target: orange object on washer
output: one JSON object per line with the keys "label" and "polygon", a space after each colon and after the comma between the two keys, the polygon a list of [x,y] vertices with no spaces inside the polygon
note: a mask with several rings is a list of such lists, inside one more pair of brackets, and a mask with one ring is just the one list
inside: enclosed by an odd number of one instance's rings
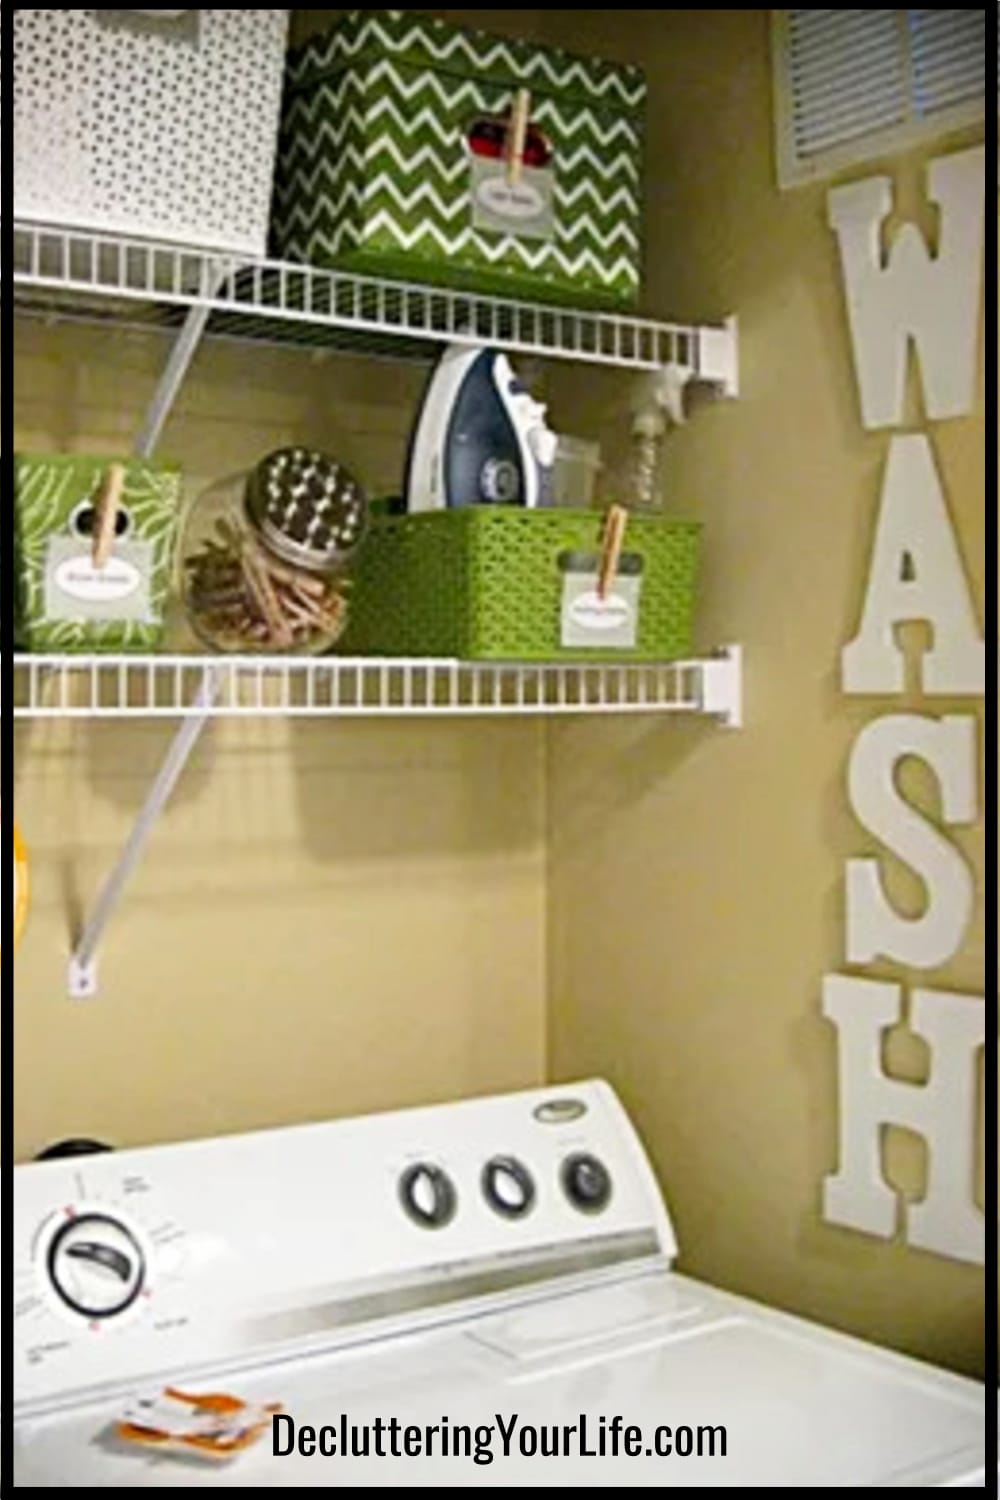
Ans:
{"label": "orange object on washer", "polygon": [[153,1396],[138,1398],[129,1403],[117,1425],[117,1434],[126,1441],[164,1448],[177,1447],[187,1452],[195,1451],[211,1458],[229,1458],[255,1443],[270,1424],[272,1416],[283,1410],[279,1403],[258,1405],[224,1393],[192,1394],[168,1387]]}

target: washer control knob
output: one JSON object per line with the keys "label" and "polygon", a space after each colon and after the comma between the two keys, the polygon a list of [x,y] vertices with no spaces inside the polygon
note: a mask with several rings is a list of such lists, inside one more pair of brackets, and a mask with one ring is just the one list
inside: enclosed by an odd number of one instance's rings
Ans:
{"label": "washer control knob", "polygon": [[612,1183],[609,1171],[599,1159],[588,1153],[575,1153],[564,1161],[561,1172],[561,1178],[564,1191],[572,1204],[581,1211],[594,1213],[602,1211],[610,1201],[612,1190]]}
{"label": "washer control knob", "polygon": [[67,1219],[53,1238],[48,1250],[47,1265],[52,1284],[62,1301],[77,1313],[92,1319],[109,1318],[121,1313],[133,1303],[143,1287],[145,1276],[144,1255],[132,1232],[118,1220],[108,1215],[87,1212]]}
{"label": "washer control knob", "polygon": [[535,1200],[535,1184],[527,1168],[517,1159],[511,1156],[497,1156],[488,1161],[482,1172],[482,1189],[488,1203],[497,1213],[510,1218],[521,1217],[529,1212]]}
{"label": "washer control knob", "polygon": [[441,1168],[429,1163],[422,1162],[413,1165],[404,1172],[399,1182],[399,1193],[404,1209],[416,1223],[425,1228],[440,1228],[447,1224],[454,1215],[457,1205],[457,1196],[450,1178]]}

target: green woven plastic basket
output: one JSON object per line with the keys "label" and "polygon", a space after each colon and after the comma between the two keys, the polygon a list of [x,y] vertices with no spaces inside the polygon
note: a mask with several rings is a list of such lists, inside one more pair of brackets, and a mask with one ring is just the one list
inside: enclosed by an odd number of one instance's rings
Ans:
{"label": "green woven plastic basket", "polygon": [[376,517],[354,571],[349,625],[337,648],[342,654],[458,657],[467,660],[524,661],[595,660],[671,660],[690,654],[700,530],[698,523],[642,517],[630,518],[623,553],[642,560],[637,642],[634,648],[568,648],[560,645],[565,554],[598,555],[604,519],[598,512],[478,506],[430,514]]}

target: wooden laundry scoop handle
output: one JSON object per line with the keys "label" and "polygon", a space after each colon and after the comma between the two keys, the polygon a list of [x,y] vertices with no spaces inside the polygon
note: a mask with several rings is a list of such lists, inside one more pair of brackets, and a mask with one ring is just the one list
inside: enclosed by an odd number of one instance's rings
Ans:
{"label": "wooden laundry scoop handle", "polygon": [[126,478],[126,469],[123,463],[111,463],[94,506],[94,524],[92,536],[92,565],[97,570],[102,569],[109,558],[116,534],[116,523]]}

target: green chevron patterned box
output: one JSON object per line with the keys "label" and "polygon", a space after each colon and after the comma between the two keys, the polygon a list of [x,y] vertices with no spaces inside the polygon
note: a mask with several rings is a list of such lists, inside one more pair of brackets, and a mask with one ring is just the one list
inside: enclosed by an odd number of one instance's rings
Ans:
{"label": "green chevron patterned box", "polygon": [[179,511],[180,475],[176,468],[134,459],[123,462],[124,481],[114,515],[114,538],[107,556],[96,567],[93,558],[97,504],[114,460],[83,455],[21,455],[15,457],[15,561],[17,580],[17,641],[24,649],[43,653],[77,651],[150,651],[160,644]]}
{"label": "green chevron patterned box", "polygon": [[640,175],[645,83],[642,70],[463,28],[409,11],[350,11],[339,25],[289,54],[273,216],[274,253],[283,258],[476,290],[613,308],[635,305],[640,283]]}

